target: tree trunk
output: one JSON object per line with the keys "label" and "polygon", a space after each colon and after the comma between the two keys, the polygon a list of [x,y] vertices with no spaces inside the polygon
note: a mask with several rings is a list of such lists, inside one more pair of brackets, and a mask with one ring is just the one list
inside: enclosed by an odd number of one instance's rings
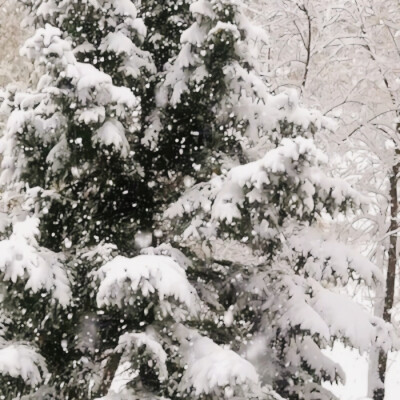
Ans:
{"label": "tree trunk", "polygon": [[[375,344],[373,344],[370,351],[369,356],[368,386],[368,397],[373,399],[374,391],[380,387],[378,371],[380,348]],[[383,314],[385,293],[385,287],[379,285],[376,290],[374,301],[374,315],[382,319]],[[383,267],[387,261],[387,251],[389,238],[386,238],[382,244],[378,243],[378,247],[375,256],[374,261],[383,271]],[[385,224],[381,224],[383,225],[379,231],[378,236],[384,236],[387,232]]]}
{"label": "tree trunk", "polygon": [[[397,233],[396,231],[398,227],[397,217],[398,211],[398,193],[397,186],[399,167],[400,165],[396,162],[392,169],[392,173],[390,179],[390,197],[391,201],[390,216],[390,224],[389,233],[391,231],[388,255],[388,266],[386,280],[386,291],[384,300],[383,319],[387,322],[391,322],[391,312],[394,300],[395,280],[397,257]],[[374,400],[384,400],[385,393],[385,389],[384,387],[387,363],[387,352],[381,350],[379,353],[378,366],[378,375],[381,382],[382,386],[374,390],[373,397]]]}

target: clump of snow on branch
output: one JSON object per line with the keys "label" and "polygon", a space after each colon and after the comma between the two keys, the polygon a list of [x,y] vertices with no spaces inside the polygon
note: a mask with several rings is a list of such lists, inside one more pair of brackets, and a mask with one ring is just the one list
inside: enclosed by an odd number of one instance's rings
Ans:
{"label": "clump of snow on branch", "polygon": [[24,221],[13,224],[13,232],[9,238],[0,242],[0,270],[5,281],[12,281],[14,284],[18,279],[26,281],[25,288],[35,293],[39,292],[43,290],[51,294],[54,299],[58,301],[61,305],[65,306],[70,302],[71,296],[70,282],[62,264],[59,255],[46,249],[39,247],[36,238],[39,234],[39,219],[27,217]]}
{"label": "clump of snow on branch", "polygon": [[[307,261],[304,267],[308,274],[318,280],[322,280],[329,281],[335,278],[335,282],[339,279],[345,284],[352,278],[358,278],[362,279],[370,286],[383,283],[383,275],[379,268],[369,260],[354,249],[335,240],[323,237],[321,233],[311,229],[304,229],[290,239],[291,246],[305,257]],[[324,263],[324,268],[320,268],[321,263]]]}
{"label": "clump of snow on branch", "polygon": [[168,256],[174,260],[177,264],[186,270],[192,263],[190,259],[184,255],[184,253],[178,249],[173,247],[169,244],[164,243],[159,246],[155,247],[151,247],[145,248],[141,250],[141,254],[152,255],[159,255]]}
{"label": "clump of snow on branch", "polygon": [[229,398],[233,396],[236,390],[243,391],[248,395],[257,393],[260,389],[258,375],[253,365],[249,362],[228,348],[221,347],[210,339],[201,335],[182,326],[178,326],[176,333],[180,342],[184,356],[183,361],[187,367],[183,376],[181,385],[182,389],[189,391],[194,390],[194,395],[197,396],[211,394],[225,396]]}
{"label": "clump of snow on branch", "polygon": [[[157,377],[160,382],[166,381],[168,377],[167,363],[167,354],[161,345],[155,333],[151,328],[147,328],[146,332],[133,332],[123,334],[119,339],[118,345],[113,352],[120,353],[121,357],[117,371],[110,386],[110,390],[119,393],[127,388],[127,384],[133,381],[137,376],[137,370],[139,363],[144,362],[153,367],[156,371]],[[138,355],[140,350],[140,355],[140,361]]]}
{"label": "clump of snow on branch", "polygon": [[30,346],[25,344],[11,343],[3,343],[0,347],[0,374],[4,375],[8,375],[14,378],[22,378],[27,385],[35,386],[43,382],[43,378],[48,374],[45,359]]}
{"label": "clump of snow on branch", "polygon": [[[98,270],[98,276],[100,280],[100,284],[97,295],[97,302],[99,307],[114,305],[121,308],[125,305],[133,305],[136,299],[141,297],[148,298],[153,295],[158,301],[164,318],[167,314],[174,315],[177,311],[171,302],[171,300],[179,305],[184,307],[189,314],[195,316],[198,312],[200,308],[200,301],[193,286],[188,281],[184,269],[177,264],[173,259],[165,256],[149,255],[141,255],[130,259],[122,256],[118,256]],[[183,308],[179,314],[182,318],[184,314]]]}

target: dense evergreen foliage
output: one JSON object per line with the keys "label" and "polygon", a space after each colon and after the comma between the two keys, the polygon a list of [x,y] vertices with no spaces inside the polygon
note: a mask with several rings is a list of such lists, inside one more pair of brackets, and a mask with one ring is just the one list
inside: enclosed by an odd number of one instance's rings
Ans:
{"label": "dense evergreen foliage", "polygon": [[[1,141],[2,167],[0,182],[3,186],[0,255],[3,321],[0,349],[1,390],[5,399],[229,399],[275,399],[280,395],[289,399],[333,398],[321,385],[323,380],[335,381],[344,378],[341,369],[320,351],[337,338],[363,351],[379,336],[382,348],[391,347],[390,328],[335,289],[357,277],[370,286],[382,279],[376,267],[344,246],[326,239],[316,228],[323,215],[334,216],[363,201],[350,186],[323,173],[326,158],[313,142],[315,132],[330,125],[319,113],[302,108],[292,90],[273,95],[257,67],[257,52],[267,38],[245,18],[240,2],[233,0],[168,1],[92,0],[77,2],[73,0],[21,1],[29,13],[25,21],[36,29],[22,51],[36,66],[29,92],[8,94],[12,110]],[[356,317],[364,330],[360,337],[347,322]],[[6,352],[18,354],[12,366],[4,362]]]}

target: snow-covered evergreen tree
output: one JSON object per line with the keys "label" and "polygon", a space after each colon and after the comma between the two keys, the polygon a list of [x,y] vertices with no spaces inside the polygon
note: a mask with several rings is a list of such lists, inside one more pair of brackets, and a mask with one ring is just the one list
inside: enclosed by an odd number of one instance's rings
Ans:
{"label": "snow-covered evergreen tree", "polygon": [[[215,159],[223,161],[211,180],[194,186],[166,212],[166,216],[178,220],[172,231],[185,227],[179,240],[200,259],[190,270],[199,290],[216,316],[214,326],[202,328],[218,341],[230,343],[231,348],[246,355],[256,365],[264,383],[270,383],[282,396],[293,399],[333,398],[321,385],[324,380],[337,381],[344,378],[341,368],[324,356],[321,350],[337,339],[363,351],[376,342],[384,348],[391,345],[387,335],[388,325],[373,317],[339,291],[351,279],[362,279],[368,286],[381,281],[381,274],[375,266],[317,229],[321,221],[353,207],[358,208],[364,200],[344,182],[329,177],[322,170],[327,158],[316,147],[313,141],[314,131],[329,122],[317,114],[300,108],[293,91],[274,96],[268,95],[268,86],[260,77],[250,54],[251,44],[260,45],[260,38],[243,18],[239,1],[197,1],[190,6],[196,21],[182,36],[182,50],[168,72],[165,85],[170,88],[169,104],[180,104],[185,93],[200,92],[207,87],[206,81],[212,77],[217,89],[209,98],[212,132],[222,132],[228,137],[234,137],[241,145],[240,152],[216,150]],[[217,66],[223,72],[219,81],[212,67]],[[222,46],[216,53],[222,62],[219,66],[213,50]]]}
{"label": "snow-covered evergreen tree", "polygon": [[[150,55],[137,47],[145,34],[143,22],[136,17],[136,9],[130,1],[80,3],[64,1],[25,2],[32,8],[27,21],[37,26],[34,36],[25,43],[23,53],[35,63],[38,83],[29,93],[15,93],[12,111],[2,141],[2,164],[1,185],[7,190],[3,196],[3,211],[10,216],[1,223],[4,236],[2,265],[5,315],[13,316],[7,322],[4,337],[9,339],[9,346],[27,342],[32,343],[28,355],[37,347],[40,357],[30,363],[39,362],[52,372],[47,384],[58,398],[92,398],[101,388],[93,382],[92,374],[98,374],[101,382],[100,365],[104,355],[97,346],[109,348],[107,332],[118,328],[119,320],[103,321],[96,314],[97,307],[92,272],[99,262],[90,258],[97,247],[105,258],[114,248],[120,254],[135,254],[134,233],[151,224],[151,210],[152,196],[136,154],[140,128],[140,99],[136,97],[130,87],[142,91],[139,82],[145,84],[145,78],[138,79],[153,70]],[[3,372],[37,385],[39,381],[38,371],[27,366],[28,370],[4,367]],[[103,323],[110,327],[104,330],[105,337],[97,339],[90,336],[94,326]],[[11,383],[9,396],[29,391]]]}
{"label": "snow-covered evergreen tree", "polygon": [[[22,1],[30,11],[26,22],[36,27],[35,35],[25,43],[23,53],[34,62],[38,79],[28,93],[9,94],[7,107],[12,109],[0,146],[3,159],[0,178],[3,189],[0,251],[1,305],[0,356],[1,388],[4,399],[230,399],[277,399],[279,394],[291,399],[330,398],[321,385],[322,381],[341,379],[341,369],[320,352],[337,337],[364,351],[374,341],[386,349],[391,346],[390,329],[379,319],[370,317],[360,306],[340,294],[335,288],[356,277],[371,285],[381,278],[376,268],[349,249],[325,238],[315,230],[320,219],[362,202],[357,193],[342,181],[331,179],[320,169],[326,158],[313,144],[313,132],[327,123],[319,114],[301,108],[293,92],[272,96],[257,70],[256,51],[265,39],[245,18],[239,0],[168,1],[162,9],[157,2],[143,0],[135,6],[131,0],[48,0]],[[164,242],[155,246],[153,236]]]}

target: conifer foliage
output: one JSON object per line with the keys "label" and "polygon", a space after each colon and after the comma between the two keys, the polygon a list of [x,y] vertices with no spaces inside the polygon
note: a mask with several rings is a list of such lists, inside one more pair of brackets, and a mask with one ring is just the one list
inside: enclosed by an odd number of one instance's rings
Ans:
{"label": "conifer foliage", "polygon": [[267,38],[245,18],[240,0],[165,1],[95,0],[21,0],[27,11],[27,21],[36,31],[23,47],[23,54],[35,64],[35,73],[28,93],[9,93],[7,105],[12,109],[0,143],[2,198],[0,257],[1,298],[0,353],[1,393],[5,399],[260,399],[333,399],[321,382],[344,379],[343,372],[321,350],[337,339],[363,351],[376,342],[385,349],[392,347],[393,335],[389,326],[340,293],[340,288],[353,278],[373,286],[382,280],[377,268],[352,250],[317,231],[318,222],[325,214],[333,217],[351,207],[359,207],[364,200],[349,185],[324,173],[325,155],[314,145],[315,132],[330,125],[319,113],[302,108],[292,90],[272,95],[256,64],[257,51]]}

